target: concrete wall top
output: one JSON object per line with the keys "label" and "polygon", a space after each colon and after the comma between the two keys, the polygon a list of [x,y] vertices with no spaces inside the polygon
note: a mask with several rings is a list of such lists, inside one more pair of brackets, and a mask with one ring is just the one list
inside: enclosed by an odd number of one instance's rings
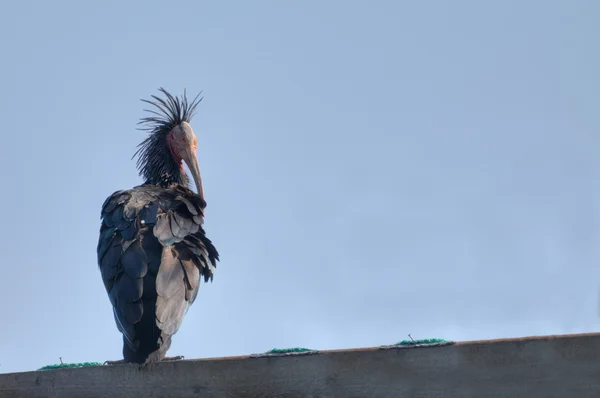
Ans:
{"label": "concrete wall top", "polygon": [[149,397],[369,397],[546,397],[600,397],[600,333],[463,342],[444,346],[389,349],[375,348],[321,351],[316,354],[281,357],[236,357],[190,360],[152,364],[143,369],[133,365],[117,365],[6,374],[0,374],[0,398],[71,397]]}

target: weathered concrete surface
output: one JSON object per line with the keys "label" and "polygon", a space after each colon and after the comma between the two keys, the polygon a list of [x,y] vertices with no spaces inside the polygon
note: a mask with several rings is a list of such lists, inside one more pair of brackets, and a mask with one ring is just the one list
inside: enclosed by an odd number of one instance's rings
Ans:
{"label": "weathered concrete surface", "polygon": [[368,397],[475,397],[545,397],[600,397],[600,334],[586,334],[457,343],[453,346],[389,350],[367,349],[324,351],[317,355],[274,358],[257,358],[239,357],[159,363],[142,370],[132,365],[107,366],[7,374],[0,374],[0,398],[71,397],[114,397],[313,397]]}

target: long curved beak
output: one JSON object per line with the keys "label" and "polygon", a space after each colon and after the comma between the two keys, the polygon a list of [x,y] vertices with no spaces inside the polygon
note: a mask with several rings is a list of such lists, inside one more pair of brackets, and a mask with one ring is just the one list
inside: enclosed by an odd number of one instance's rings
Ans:
{"label": "long curved beak", "polygon": [[187,165],[190,170],[196,186],[198,195],[205,201],[202,180],[199,166],[196,154],[191,148],[187,148],[185,152],[185,157],[184,155],[183,160]]}

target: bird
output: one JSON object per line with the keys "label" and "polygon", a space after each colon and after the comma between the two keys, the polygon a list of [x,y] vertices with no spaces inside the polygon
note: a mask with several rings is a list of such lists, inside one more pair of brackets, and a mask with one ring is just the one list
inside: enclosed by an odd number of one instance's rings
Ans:
{"label": "bird", "polygon": [[[143,109],[150,114],[138,120],[139,130],[144,130],[149,134],[139,145],[132,159],[137,156],[137,169],[144,183],[127,190],[118,190],[107,198],[101,207],[101,222],[97,251],[98,267],[111,304],[116,325],[123,338],[123,359],[106,363],[134,363],[145,365],[154,362],[182,359],[182,357],[166,357],[173,335],[177,333],[190,306],[196,300],[201,280],[212,282],[219,255],[218,251],[206,234],[203,226],[206,204],[198,160],[196,156],[198,141],[190,123],[202,98],[198,95],[189,102],[185,90],[181,96],[174,96],[161,87],[159,91],[162,95],[151,95],[151,100],[141,99],[152,109]],[[192,190],[191,181],[184,168],[183,163],[188,166],[197,191]]]}

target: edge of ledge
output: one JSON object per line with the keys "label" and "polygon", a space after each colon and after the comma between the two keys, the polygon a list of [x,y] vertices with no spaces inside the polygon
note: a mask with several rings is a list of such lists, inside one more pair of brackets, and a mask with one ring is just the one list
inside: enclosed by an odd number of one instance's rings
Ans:
{"label": "edge of ledge", "polygon": [[[535,341],[556,340],[562,340],[586,338],[596,338],[600,337],[600,332],[592,332],[590,333],[564,334],[548,335],[540,335],[520,337],[462,341],[442,343],[424,344],[401,346],[386,345],[380,346],[350,348],[319,350],[312,350],[308,352],[303,352],[292,355],[267,355],[263,353],[257,354],[253,354],[217,357],[193,358],[180,360],[176,363],[198,362],[251,360],[279,358],[290,356],[294,357],[341,353],[353,353],[368,352],[384,350],[400,350],[429,349],[457,346],[506,344]],[[48,372],[65,370],[99,368],[104,366],[90,366],[79,368],[64,368],[44,370],[31,370],[19,372],[0,373],[0,376],[4,375],[30,373],[33,372]],[[104,365],[109,367],[135,366],[128,364],[120,364],[118,365]]]}
{"label": "edge of ledge", "polygon": [[588,397],[600,397],[600,383],[597,376],[600,372],[600,332],[454,342],[441,341],[422,344],[415,342],[411,344],[304,352],[297,355],[249,355],[193,359],[155,363],[142,368],[133,364],[68,368],[0,374],[0,396],[8,398],[60,398],[84,396],[90,398],[145,396],[149,398],[158,398],[175,395],[184,398],[195,398],[200,395],[219,398],[275,395],[290,396],[367,396],[375,398],[394,396],[416,396],[443,398],[470,396],[478,397],[495,390],[497,396],[538,396],[562,398],[566,396]]}
{"label": "edge of ledge", "polygon": [[[545,335],[538,335],[521,337],[478,340],[459,341],[448,344],[425,344],[412,347],[407,345],[406,349],[431,348],[438,348],[446,346],[459,346],[485,344],[498,344],[522,342],[541,340],[572,339],[591,337],[589,338],[600,337],[600,332],[592,332],[590,333],[567,334]],[[319,354],[351,352],[365,352],[381,350],[381,347],[390,347],[388,346],[374,346],[370,347],[344,348],[340,349],[314,350]],[[262,357],[253,357],[254,353],[249,355],[199,358],[189,359],[185,359],[182,361],[216,361],[229,360],[258,359]]]}

